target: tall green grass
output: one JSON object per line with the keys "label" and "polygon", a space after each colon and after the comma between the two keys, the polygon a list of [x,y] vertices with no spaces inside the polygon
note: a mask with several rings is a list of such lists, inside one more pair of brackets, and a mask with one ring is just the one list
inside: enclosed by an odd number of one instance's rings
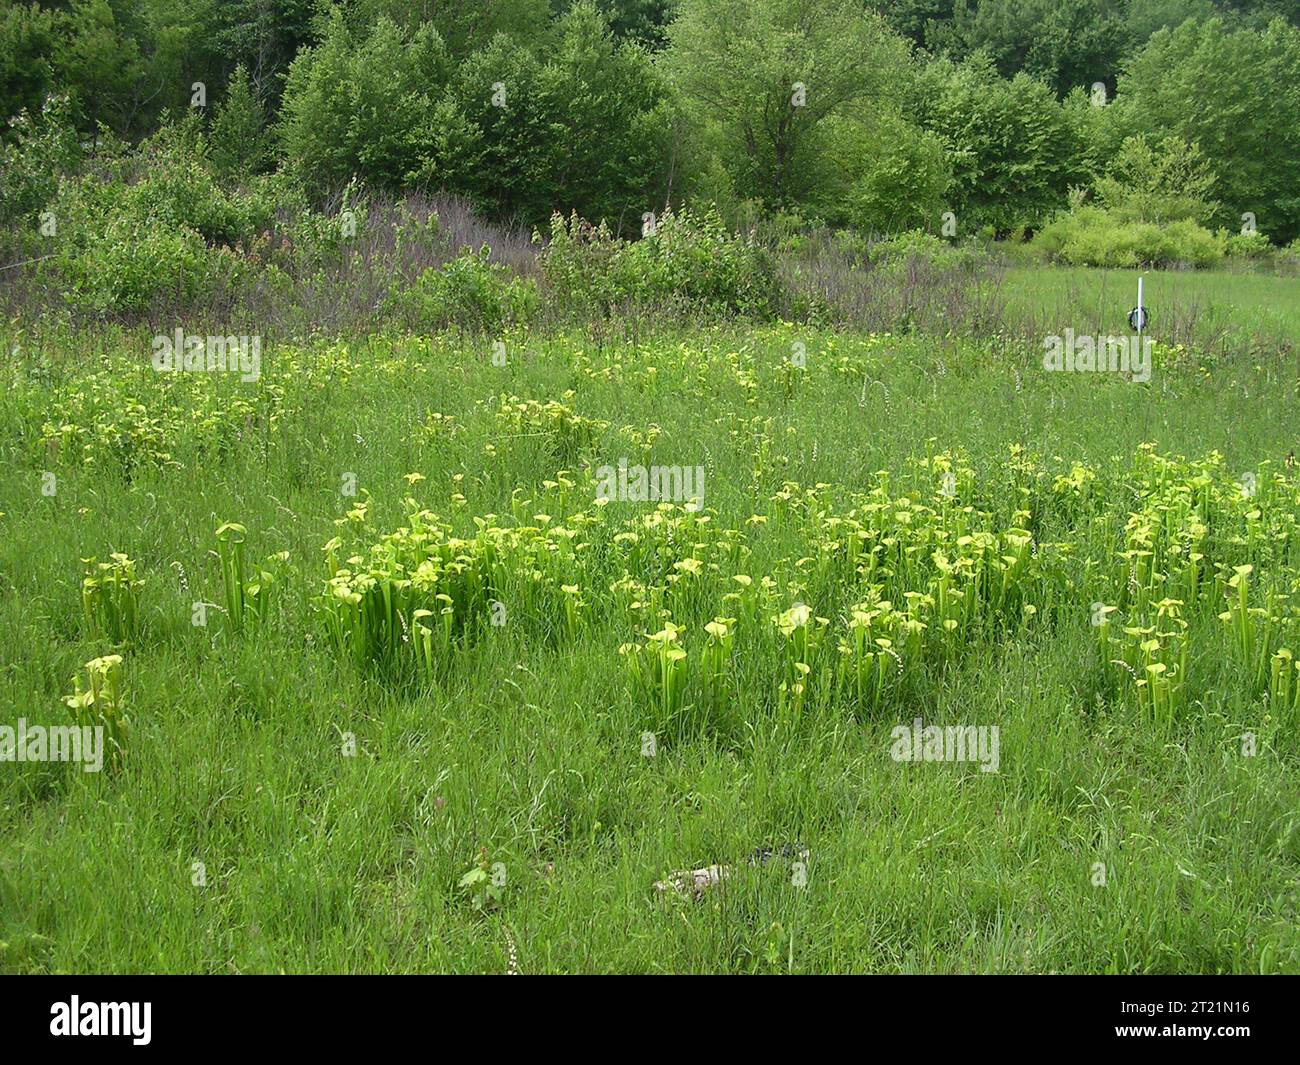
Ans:
{"label": "tall green grass", "polygon": [[1300,281],[1293,277],[1242,271],[1149,271],[1054,267],[1018,267],[1007,270],[1002,286],[1008,320],[1033,333],[1060,334],[1067,326],[1079,334],[1123,334],[1129,331],[1127,316],[1136,305],[1138,277],[1144,277],[1144,303],[1150,317],[1149,333],[1155,340],[1225,356],[1235,353],[1267,354],[1294,351],[1300,339]]}
{"label": "tall green grass", "polygon": [[[504,367],[486,342],[401,337],[267,350],[259,383],[153,375],[141,354],[58,349],[13,360],[0,407],[0,531],[0,722],[65,723],[70,679],[111,648],[82,609],[83,559],[127,555],[143,585],[115,696],[131,717],[117,772],[85,775],[65,765],[0,763],[0,967],[7,971],[505,971],[512,939],[521,971],[1300,972],[1294,894],[1300,867],[1296,734],[1271,663],[1238,634],[1296,576],[1288,540],[1238,544],[1256,507],[1284,518],[1297,402],[1272,365],[1239,358],[1200,368],[1159,365],[1148,386],[1092,375],[1044,374],[1035,344],[848,335],[781,326],[665,333],[631,344],[571,335],[509,339]],[[966,605],[961,578],[920,552],[887,563],[935,576],[935,625],[972,618],[962,640],[926,636],[921,664],[906,654],[908,601],[886,636],[880,603],[845,592],[845,611],[823,609],[844,503],[884,486],[922,521],[951,529],[985,511],[1000,535],[1031,514],[1023,564],[1065,583],[1032,583],[987,618]],[[449,526],[420,543],[479,542],[447,552],[475,625],[440,636],[441,613],[414,617],[414,601],[356,623],[385,654],[358,653],[321,605],[340,569],[365,574],[409,545],[422,507]],[[705,511],[689,515],[616,500],[595,526],[582,469],[620,459],[706,467]],[[1196,467],[1142,463],[1151,456],[1222,454],[1205,556],[1254,558],[1242,616],[1206,570],[1195,599],[1173,506],[1198,514]],[[913,721],[1000,726],[1001,768],[890,760],[891,728]],[[1186,684],[1144,701],[1124,668],[1124,625],[1181,634]],[[212,530],[232,521],[244,527],[243,558],[276,558],[275,597],[254,624],[193,624],[195,601],[235,605],[255,575]],[[652,890],[670,871],[727,863],[734,873],[698,901]],[[746,864],[756,847],[806,846],[807,884],[798,887],[787,863]],[[1151,570],[1125,568],[1147,534],[1163,554]],[[1260,497],[1231,503],[1230,482],[1256,472]],[[1094,600],[1116,608],[1105,633],[1089,622]],[[1180,597],[1186,633],[1156,606]],[[657,656],[630,671],[626,643]],[[529,527],[527,542],[481,530]],[[603,536],[632,522],[638,543]]]}

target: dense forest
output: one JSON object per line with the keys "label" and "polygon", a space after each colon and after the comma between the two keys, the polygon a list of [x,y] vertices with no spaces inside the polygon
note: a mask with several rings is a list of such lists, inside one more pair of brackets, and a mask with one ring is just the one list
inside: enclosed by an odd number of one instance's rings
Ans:
{"label": "dense forest", "polygon": [[[1227,259],[1293,262],[1300,221],[1300,4],[1293,0],[967,0],[863,4],[856,0],[542,0],[397,3],[393,0],[80,0],[71,4],[8,4],[0,18],[0,224],[9,295],[21,283],[93,313],[127,313],[234,284],[267,263],[259,247],[321,262],[379,205],[408,209],[412,197],[447,196],[477,219],[549,245],[562,230],[573,244],[605,243],[607,258],[676,213],[687,232],[707,221],[703,257],[715,261],[724,233],[833,234],[840,246],[882,237],[917,244],[998,242],[1059,263],[1105,267],[1208,267]],[[491,255],[507,262],[506,241],[495,236]],[[389,215],[394,240],[412,239]]]}
{"label": "dense forest", "polygon": [[685,202],[712,203],[733,223],[775,215],[867,232],[910,230],[1004,237],[1034,232],[1072,205],[1133,222],[1177,223],[1262,233],[1279,245],[1300,237],[1300,4],[1294,0],[605,0],[193,0],[78,0],[72,3],[8,3],[0,14],[0,109],[7,119],[0,176],[0,219],[32,226],[60,192],[59,178],[182,135],[225,190],[275,174],[317,206],[336,209],[351,182],[376,192],[439,191],[461,194],[488,216],[532,227],[571,211],[625,234],[638,232],[645,213]]}

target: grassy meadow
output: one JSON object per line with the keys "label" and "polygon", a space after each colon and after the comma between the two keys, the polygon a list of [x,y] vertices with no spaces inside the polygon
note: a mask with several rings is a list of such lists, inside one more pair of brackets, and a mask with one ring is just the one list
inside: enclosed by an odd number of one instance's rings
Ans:
{"label": "grassy meadow", "polygon": [[1057,332],[1056,323],[1071,322],[1076,332],[1114,333],[1126,330],[1125,313],[1136,305],[1137,279],[1144,276],[1144,304],[1149,310],[1153,333],[1171,343],[1182,343],[1226,356],[1254,353],[1293,352],[1300,333],[1300,284],[1295,276],[1245,271],[1149,271],[1071,267],[1016,266],[1007,271],[1002,288],[1009,315],[1040,333]]}
{"label": "grassy meadow", "polygon": [[[0,777],[0,972],[1300,972],[1300,676],[1300,477],[1289,462],[1300,405],[1289,347],[1243,357],[1159,342],[1149,384],[1111,374],[1047,373],[1036,342],[733,324],[600,338],[559,330],[489,340],[453,334],[267,344],[256,382],[221,373],[155,373],[143,333],[47,336],[10,328],[0,418],[0,721],[103,723],[119,741],[99,774],[64,763],[14,763]],[[895,760],[893,728],[926,724],[998,727],[998,763]],[[620,463],[703,469],[699,503],[598,499],[597,469]],[[1046,319],[1082,304],[1082,271],[1007,277]],[[1295,281],[1219,278],[1235,307],[1239,285],[1294,326]],[[675,872],[725,865],[722,882],[698,892],[655,889]]]}

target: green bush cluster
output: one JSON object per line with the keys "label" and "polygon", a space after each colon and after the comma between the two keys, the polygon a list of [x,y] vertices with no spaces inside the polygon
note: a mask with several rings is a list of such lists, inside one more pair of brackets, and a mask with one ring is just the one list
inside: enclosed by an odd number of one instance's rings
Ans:
{"label": "green bush cluster", "polygon": [[11,120],[8,140],[0,140],[0,223],[32,222],[57,191],[60,174],[70,170],[79,162],[81,153],[76,133],[71,123],[71,106],[67,96],[50,96],[36,114],[23,110]]}
{"label": "green bush cluster", "polygon": [[[30,223],[83,152],[96,162],[113,136],[135,143],[186,111],[203,116],[215,173],[229,183],[277,169],[296,178],[318,209],[331,210],[350,181],[387,194],[448,192],[470,200],[481,213],[531,226],[574,211],[627,237],[646,208],[659,203],[715,204],[734,228],[746,211],[793,212],[813,224],[882,234],[917,228],[936,233],[951,211],[963,237],[988,231],[1001,238],[1041,227],[1066,205],[1070,187],[1091,187],[1101,206],[1144,214],[1156,198],[1207,228],[1235,230],[1247,212],[1278,246],[1300,237],[1300,9],[1293,0],[915,0],[865,5],[859,0],[460,0],[455,4],[402,4],[392,0],[206,0],[178,7],[163,0],[87,0],[70,5],[8,4],[0,12],[0,141],[0,222]],[[1130,180],[1137,177],[1176,178],[1188,186],[1177,197]],[[1181,157],[1144,144],[1156,136],[1197,147]],[[1205,71],[1216,71],[1232,91],[1206,95]],[[49,99],[58,100],[58,122],[39,117]]]}
{"label": "green bush cluster", "polygon": [[874,264],[880,265],[906,262],[921,259],[941,268],[971,268],[986,258],[980,246],[969,243],[960,244],[951,242],[919,229],[904,232],[869,244],[866,250],[866,258]]}
{"label": "green bush cluster", "polygon": [[409,286],[399,282],[390,298],[389,309],[409,326],[424,331],[434,331],[451,327],[476,332],[499,333],[509,327],[525,325],[535,316],[539,303],[536,282],[517,275],[507,267],[490,261],[491,250],[485,245],[477,252],[467,248],[456,258],[440,268],[429,267]]}
{"label": "green bush cluster", "polygon": [[708,313],[767,317],[774,311],[780,289],[773,260],[760,243],[729,232],[715,210],[699,215],[687,210],[668,211],[653,221],[647,218],[645,236],[634,242],[615,237],[604,223],[593,225],[573,214],[567,219],[557,214],[552,217],[550,239],[539,258],[545,283],[558,308],[581,315],[608,314],[620,307],[676,306]]}
{"label": "green bush cluster", "polygon": [[207,165],[205,141],[196,125],[190,121],[167,127],[135,153],[105,160],[101,168],[63,179],[47,209],[55,224],[52,258],[48,265],[73,309],[102,314],[142,312],[161,301],[192,299],[219,278],[246,269],[246,261],[234,251],[251,245],[270,224],[277,203],[265,185],[246,192],[231,192],[216,181]]}
{"label": "green bush cluster", "polygon": [[1264,260],[1274,257],[1274,248],[1266,236],[1257,230],[1248,232],[1230,233],[1224,237],[1224,250],[1226,258],[1240,260]]}
{"label": "green bush cluster", "polygon": [[1085,206],[1060,216],[1045,226],[1035,239],[1035,244],[1053,260],[1072,265],[1112,268],[1188,266],[1208,267],[1223,259],[1226,253],[1227,238],[1186,219],[1165,224],[1125,221],[1100,208]]}

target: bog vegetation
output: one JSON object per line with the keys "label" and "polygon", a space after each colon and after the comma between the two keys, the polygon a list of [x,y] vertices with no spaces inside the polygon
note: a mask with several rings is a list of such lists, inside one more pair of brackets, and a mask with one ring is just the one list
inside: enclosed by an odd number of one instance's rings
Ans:
{"label": "bog vegetation", "polygon": [[[1294,816],[1300,604],[1300,480],[1275,443],[1296,413],[1275,362],[1243,367],[1159,344],[1151,385],[1057,375],[1017,390],[1033,369],[1020,342],[843,333],[782,325],[601,341],[582,333],[509,340],[501,367],[486,341],[392,337],[280,347],[252,386],[215,374],[160,374],[117,338],[88,360],[65,348],[20,356],[6,381],[4,516],[6,706],[34,721],[59,722],[63,705],[106,729],[106,771],[89,777],[62,763],[9,764],[4,777],[7,969],[504,969],[507,931],[525,970],[1284,970],[1300,965],[1291,911],[1300,843]],[[914,720],[1000,725],[1001,771],[890,760],[890,731]],[[706,465],[704,498],[682,502],[599,501],[591,469],[614,459]],[[654,880],[791,840],[809,850],[802,888],[782,861],[730,878],[716,899],[656,895]],[[167,900],[162,927],[143,927],[126,898]]]}
{"label": "bog vegetation", "polygon": [[[1288,2],[710,0],[426,4],[92,1],[8,6],[0,16],[0,345],[0,453],[0,721],[102,728],[104,771],[15,756],[0,762],[0,971],[844,971],[1299,972],[1300,470],[1296,466],[1300,113],[1300,13]],[[1152,308],[1150,378],[1046,372],[1043,336],[1123,333],[1139,270]],[[1000,729],[999,766],[891,758],[898,726]],[[599,469],[698,470],[688,499],[606,491]],[[700,890],[655,890],[711,865],[731,870]],[[1205,71],[1232,72],[1222,105],[1206,94]],[[257,363],[226,362],[233,341],[253,337]]]}

